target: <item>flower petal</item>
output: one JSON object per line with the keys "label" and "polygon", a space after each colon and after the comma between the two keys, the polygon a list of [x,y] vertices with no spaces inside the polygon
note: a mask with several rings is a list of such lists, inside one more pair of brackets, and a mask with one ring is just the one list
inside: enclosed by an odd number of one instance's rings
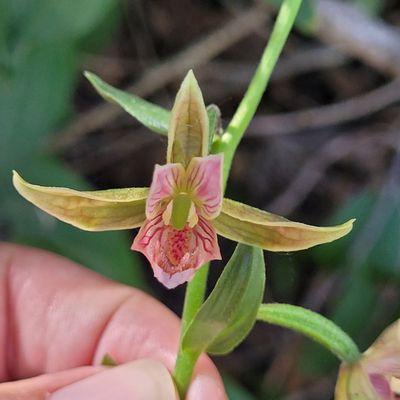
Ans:
{"label": "flower petal", "polygon": [[369,377],[370,382],[379,399],[386,400],[390,400],[394,399],[394,395],[390,386],[390,384],[387,378],[382,374],[370,374]]}
{"label": "flower petal", "polygon": [[155,277],[168,288],[173,288],[191,279],[198,268],[199,268],[205,263],[213,259],[221,259],[216,233],[211,224],[201,217],[198,223],[193,229],[188,226],[181,230],[176,230],[172,226],[164,224],[161,212],[151,220],[147,220],[141,228],[132,245],[132,249],[143,253],[147,258],[151,264]]}
{"label": "flower petal", "polygon": [[26,199],[41,209],[53,216],[63,221],[85,230],[96,231],[127,229],[140,226],[145,221],[145,206],[148,193],[148,188],[136,188],[116,189],[100,191],[79,191],[67,188],[53,187],[46,187],[31,184],[25,181],[14,170],[13,183],[17,191]]}
{"label": "flower petal", "polygon": [[335,390],[335,400],[352,400],[356,399],[365,400],[384,400],[377,396],[377,395],[370,380],[363,370],[360,364],[358,363],[352,365],[344,363],[343,362],[340,368]]}
{"label": "flower petal", "polygon": [[396,321],[384,330],[378,338],[370,347],[364,356],[363,362],[365,370],[371,375],[373,376],[381,374],[395,376],[400,376],[400,321]]}
{"label": "flower petal", "polygon": [[223,154],[218,154],[205,157],[196,157],[191,160],[187,169],[186,176],[186,189],[194,199],[196,204],[198,213],[208,219],[213,219],[217,217],[221,211],[222,201],[222,176]]}
{"label": "flower petal", "polygon": [[208,151],[209,131],[209,124],[206,110],[202,94],[195,77],[192,71],[190,70],[183,81],[175,100],[171,115],[168,137],[167,163],[182,163],[186,168],[190,161],[194,157],[199,157],[207,155]]}
{"label": "flower petal", "polygon": [[185,173],[184,167],[180,164],[167,164],[162,166],[156,164],[154,171],[151,185],[146,206],[146,213],[147,219],[151,219],[161,211],[165,209],[173,194],[180,186]]}
{"label": "flower petal", "polygon": [[260,247],[267,250],[276,251],[292,251],[306,249],[316,245],[333,241],[340,238],[350,232],[352,228],[354,220],[350,220],[341,225],[330,227],[318,227],[290,221],[282,217],[224,198],[221,213],[213,222],[213,224],[219,234],[229,239],[239,242]]}

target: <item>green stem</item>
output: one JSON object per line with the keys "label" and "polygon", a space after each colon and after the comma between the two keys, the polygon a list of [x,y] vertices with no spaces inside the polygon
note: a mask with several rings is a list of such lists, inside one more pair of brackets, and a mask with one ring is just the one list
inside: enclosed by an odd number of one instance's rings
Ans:
{"label": "green stem", "polygon": [[[211,153],[224,153],[223,181],[225,189],[234,154],[241,139],[256,111],[275,65],[290,32],[302,0],[284,0],[279,12],[276,22],[269,41],[263,53],[260,63],[240,104],[226,131],[219,140],[212,145]],[[184,307],[182,318],[181,336],[203,303],[206,288],[208,268],[202,267],[196,274],[192,281],[187,286]],[[183,352],[180,346],[173,375],[181,398],[184,398],[192,376],[193,370],[200,354],[190,354]]]}
{"label": "green stem", "polygon": [[[181,325],[181,340],[187,327],[204,301],[209,267],[209,262],[199,269],[190,283],[188,283],[185,296]],[[177,358],[173,375],[180,396],[183,400],[191,379],[193,369],[199,355],[197,354],[186,353],[179,347]]]}
{"label": "green stem", "polygon": [[258,320],[277,325],[294,330],[310,338],[324,346],[334,354],[342,361],[350,363],[357,361],[360,357],[360,352],[357,346],[351,338],[339,327],[334,323],[321,315],[301,307],[287,304],[280,304],[274,303],[272,304],[262,304],[259,309],[257,316]]}
{"label": "green stem", "polygon": [[185,297],[183,310],[182,317],[182,325],[181,329],[182,333],[185,331],[188,325],[193,318],[204,301],[209,267],[209,263],[208,263],[201,267],[192,280],[187,286]]}
{"label": "green stem", "polygon": [[181,348],[177,357],[174,373],[174,378],[178,391],[180,398],[183,399],[185,398],[186,392],[192,377],[193,369],[198,358],[200,354],[196,353],[191,353],[184,351]]}
{"label": "green stem", "polygon": [[293,25],[301,4],[302,0],[284,0],[281,7],[268,43],[263,53],[261,60],[247,90],[237,110],[222,137],[212,145],[212,153],[224,153],[224,179],[227,179],[231,165],[236,149],[240,142],[258,107],[277,61]]}

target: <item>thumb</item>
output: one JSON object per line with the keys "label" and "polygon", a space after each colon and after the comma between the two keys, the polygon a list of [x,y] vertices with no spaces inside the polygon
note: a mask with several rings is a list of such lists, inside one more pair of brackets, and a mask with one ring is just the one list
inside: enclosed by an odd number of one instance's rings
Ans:
{"label": "thumb", "polygon": [[89,399],[98,400],[124,400],[128,399],[141,400],[178,400],[178,396],[171,376],[165,366],[157,361],[149,359],[142,359],[133,362],[110,368],[84,379],[62,388],[51,394],[48,398],[50,400],[85,400]]}

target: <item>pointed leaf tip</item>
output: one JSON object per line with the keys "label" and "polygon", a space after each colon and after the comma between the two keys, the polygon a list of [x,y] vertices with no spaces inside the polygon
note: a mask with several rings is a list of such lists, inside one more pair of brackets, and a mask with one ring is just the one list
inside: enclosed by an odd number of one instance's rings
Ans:
{"label": "pointed leaf tip", "polygon": [[83,74],[89,81],[92,77],[93,76],[95,75],[91,72],[87,70],[85,70],[84,72],[83,70]]}
{"label": "pointed leaf tip", "polygon": [[161,107],[151,103],[133,94],[118,89],[108,84],[92,72],[84,71],[84,75],[89,81],[95,89],[105,100],[118,105],[124,109],[128,113],[145,126],[155,132],[163,135],[167,134],[169,125],[170,115],[169,111]]}

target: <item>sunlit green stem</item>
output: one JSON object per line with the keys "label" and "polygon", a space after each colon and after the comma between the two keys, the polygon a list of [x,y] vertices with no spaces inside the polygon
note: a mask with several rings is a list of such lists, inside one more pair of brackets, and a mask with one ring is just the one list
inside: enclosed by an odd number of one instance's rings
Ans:
{"label": "sunlit green stem", "polygon": [[192,377],[194,367],[200,354],[198,353],[191,353],[184,351],[180,350],[176,361],[174,373],[174,378],[179,395],[181,399],[184,399],[190,382]]}
{"label": "sunlit green stem", "polygon": [[[224,153],[223,181],[225,188],[235,151],[243,135],[255,113],[269,80],[274,67],[290,32],[302,0],[284,0],[279,12],[272,34],[263,54],[259,65],[252,79],[247,91],[226,131],[219,140],[212,145],[211,153]],[[200,269],[187,287],[182,318],[181,339],[184,331],[202,304],[204,298],[207,280],[208,266]],[[180,348],[178,354],[176,365],[173,373],[181,398],[184,398],[192,376],[193,370],[199,354],[187,354]]]}
{"label": "sunlit green stem", "polygon": [[209,267],[209,263],[208,263],[201,267],[187,287],[185,296],[183,312],[182,317],[182,332],[184,331],[189,323],[193,318],[204,301]]}
{"label": "sunlit green stem", "polygon": [[[208,263],[201,267],[192,280],[187,286],[181,322],[181,338],[188,325],[193,318],[204,301],[209,267],[209,263]],[[173,375],[180,397],[183,399],[189,385],[193,371],[193,369],[199,355],[185,352],[180,348],[179,349]]]}
{"label": "sunlit green stem", "polygon": [[301,4],[302,0],[284,0],[279,12],[277,19],[269,40],[256,71],[246,92],[237,110],[222,137],[213,144],[212,153],[224,153],[224,177],[227,179],[233,158],[237,147],[240,141],[252,119],[258,107],[280,54],[290,32]]}
{"label": "sunlit green stem", "polygon": [[271,303],[273,304],[262,304],[257,315],[258,320],[288,328],[298,332],[310,338],[324,346],[334,354],[342,361],[352,363],[358,360],[360,356],[360,351],[350,336],[334,323],[321,315],[301,307],[285,304]]}

